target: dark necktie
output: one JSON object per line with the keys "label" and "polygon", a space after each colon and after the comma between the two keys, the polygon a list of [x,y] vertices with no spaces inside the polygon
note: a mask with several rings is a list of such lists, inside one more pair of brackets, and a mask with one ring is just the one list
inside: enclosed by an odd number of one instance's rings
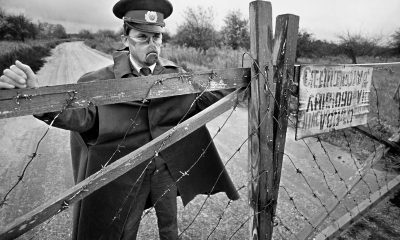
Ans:
{"label": "dark necktie", "polygon": [[144,67],[140,69],[140,73],[144,76],[147,76],[151,74],[151,72],[150,68],[146,67]]}

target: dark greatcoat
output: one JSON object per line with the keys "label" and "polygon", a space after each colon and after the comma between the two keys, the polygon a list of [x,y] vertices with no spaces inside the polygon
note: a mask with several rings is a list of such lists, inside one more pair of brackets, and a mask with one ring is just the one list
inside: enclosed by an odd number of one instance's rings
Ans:
{"label": "dark greatcoat", "polygon": [[[104,164],[108,161],[122,139],[134,116],[138,114],[135,123],[135,127],[129,131],[121,150],[113,159],[114,161],[135,150],[175,126],[189,109],[189,117],[194,115],[223,96],[218,93],[211,93],[207,92],[198,99],[194,107],[190,107],[197,95],[193,94],[163,98],[153,99],[139,110],[141,102],[131,102],[101,106],[92,106],[87,108],[64,111],[55,121],[54,126],[69,130],[71,130],[71,151],[75,183],[78,183],[101,169]],[[134,196],[128,193],[148,162],[147,161],[95,192],[78,203],[74,209],[74,224],[73,239],[119,239]],[[198,194],[208,194],[211,190],[220,173],[223,172],[212,193],[225,192],[230,199],[237,200],[239,196],[229,176],[226,171],[213,143],[194,168],[177,184],[178,190],[184,205],[188,203]],[[207,127],[203,126],[197,130],[160,153],[175,181],[194,164],[211,140]],[[78,82],[109,79],[118,79],[128,77],[139,76],[140,74],[132,68],[129,60],[129,52],[121,51],[114,54],[114,64],[96,71],[84,75]],[[175,73],[180,71],[176,65],[166,59],[159,59],[152,75]],[[50,113],[38,118],[48,123],[55,115]],[[124,206],[117,219],[110,225],[120,206]],[[122,204],[129,194],[128,204]]]}

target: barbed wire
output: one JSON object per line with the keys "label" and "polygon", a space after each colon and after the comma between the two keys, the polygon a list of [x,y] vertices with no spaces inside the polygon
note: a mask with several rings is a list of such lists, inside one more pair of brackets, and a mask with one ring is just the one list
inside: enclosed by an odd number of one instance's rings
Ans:
{"label": "barbed wire", "polygon": [[[340,132],[342,132],[348,148],[350,155],[350,157],[353,162],[354,166],[355,166],[357,171],[356,172],[360,177],[363,182],[364,182],[368,189],[370,195],[372,194],[372,190],[368,183],[366,182],[361,174],[360,168],[358,166],[350,144],[350,140],[349,142],[346,132],[345,134],[345,130],[344,130]],[[378,182],[378,179],[377,180]]]}
{"label": "barbed wire", "polygon": [[[145,168],[133,184],[131,190],[124,200],[122,205],[112,219],[110,225],[113,221],[118,218],[122,210],[134,188],[138,183],[148,167],[158,155],[165,145],[167,140],[174,134],[176,128],[188,115],[190,110],[202,94],[207,90],[208,86],[195,98],[188,110],[175,127],[172,128],[173,130],[163,141],[161,145],[148,162]],[[160,79],[149,89],[147,94],[135,115],[130,119],[130,123],[122,139],[118,144],[117,147],[100,171],[103,171],[124,147],[124,143],[130,131],[136,127],[136,122],[139,113],[142,109],[147,100],[151,88],[167,79]],[[328,171],[323,169],[319,163],[317,156],[313,151],[307,142],[303,139],[305,145],[312,156],[312,158],[318,169],[322,174],[324,185],[335,198],[338,202],[338,206],[343,202],[344,198],[340,199],[329,182],[327,176]],[[296,165],[288,154],[283,153],[290,161],[298,174],[301,175],[312,194],[326,211],[327,216],[331,216],[332,210],[328,210],[326,206],[311,185],[302,171]],[[349,138],[344,131],[342,131],[351,158],[356,168],[361,181],[368,187],[369,193],[369,198],[372,193],[372,189],[362,175],[360,171],[368,171],[369,169],[360,168],[356,161]],[[340,181],[346,188],[346,196],[350,195],[355,186],[349,187],[343,177],[333,163],[326,148],[318,136],[317,141],[323,150],[334,170],[333,174],[338,176]],[[287,112],[287,108],[281,107],[278,103],[269,85],[268,81],[265,81],[265,86],[264,91],[269,93],[269,96],[273,98],[275,105],[282,111],[279,117],[272,117],[280,129],[281,127],[278,120]],[[299,209],[286,187],[280,186],[286,193],[291,204],[299,215],[316,230],[316,227],[311,222]],[[213,235],[231,205],[232,200],[229,200],[218,217],[217,222],[213,227],[207,238],[208,239]],[[267,67],[264,73],[253,57],[248,53],[243,53],[250,56],[253,60],[253,65],[258,73],[251,80],[261,75],[267,80],[269,77],[268,73],[269,71]],[[265,210],[273,202],[270,202],[258,212],[251,215],[244,221],[240,223],[239,227],[233,232],[229,239],[233,238],[236,234],[251,218]],[[192,225],[197,217],[204,207],[211,195],[208,194],[197,213],[187,227],[181,232],[180,237]],[[298,239],[293,230],[286,226],[279,216],[273,216],[280,221],[274,222],[278,226],[282,226],[284,230]],[[174,183],[175,185],[184,177],[188,175],[197,162],[205,153],[209,145],[205,148],[196,162],[186,171],[181,173],[181,177]],[[239,153],[242,147],[255,132],[254,129],[235,152],[231,156],[224,165],[225,168],[237,153]],[[221,131],[235,110],[237,103],[235,105],[221,127],[219,127],[217,133],[211,138],[211,143]],[[37,154],[37,150],[42,140],[46,135],[49,130],[60,113],[50,123],[46,132],[39,141],[35,153],[31,155],[34,159]],[[156,200],[153,206],[144,213],[142,218],[146,216],[151,210],[159,202],[166,192]],[[378,120],[379,124],[381,124],[379,109],[378,91],[373,84],[377,96]],[[381,186],[376,172],[372,170],[380,191]],[[60,208],[60,212],[69,207],[68,201]],[[214,188],[223,172],[221,172],[214,184],[210,193]],[[23,170],[22,179],[27,167],[33,160],[32,158]],[[181,77],[190,79],[193,75],[188,74]],[[345,204],[343,204],[345,210],[351,214],[351,212]],[[376,154],[377,150],[374,142],[374,154]],[[71,199],[80,194],[78,191]],[[267,114],[266,114],[260,124],[256,129],[260,126]],[[387,183],[388,176],[386,174],[385,181]],[[257,178],[267,172],[262,172]],[[3,200],[0,206],[4,204],[6,200]],[[242,185],[238,191],[244,188]],[[210,78],[215,77],[213,73]],[[248,182],[256,180],[254,178]],[[171,186],[167,186],[168,191]],[[290,118],[288,121],[293,122]],[[86,189],[81,190],[86,192]]]}
{"label": "barbed wire", "polygon": [[311,154],[313,159],[313,160],[317,166],[319,170],[322,174],[324,181],[328,189],[337,200],[338,198],[337,194],[336,194],[328,183],[324,170],[322,169],[317,160],[316,156],[313,151],[312,151],[310,147],[304,139],[302,139],[303,143],[307,146],[307,148]]}
{"label": "barbed wire", "polygon": [[[25,165],[20,175],[19,175],[17,180],[12,186],[6,193],[3,197],[3,198],[0,202],[0,209],[5,205],[7,204],[7,198],[20,183],[23,182],[25,175],[27,170],[34,160],[38,155],[39,148],[42,142],[45,138],[52,127],[57,118],[69,107],[76,98],[76,93],[77,92],[73,91],[72,92],[68,92],[69,98],[70,99],[67,99],[65,104],[61,111],[56,114],[37,143],[32,154],[28,156],[29,158],[28,162]],[[25,96],[17,95],[15,99],[16,99],[16,102],[18,106],[19,104],[19,99]]]}
{"label": "barbed wire", "polygon": [[[150,165],[155,159],[157,156],[158,158],[159,153],[164,147],[168,139],[171,138],[175,131],[178,125],[187,117],[194,105],[198,100],[208,89],[213,78],[217,76],[216,74],[212,72],[211,76],[209,78],[209,82],[208,80],[207,85],[202,91],[194,100],[189,107],[185,113],[178,122],[174,128],[173,126],[171,133],[163,140],[161,145],[148,162],[146,166],[142,171],[137,179],[131,187],[124,199],[121,205],[112,219],[106,230],[112,225],[119,216],[123,209],[126,204],[127,204],[129,197],[132,193],[139,180],[143,177],[146,171]],[[154,82],[156,83],[152,85],[148,91],[148,95],[149,94],[152,88],[157,84],[159,84],[163,82],[168,79],[165,79],[167,78]],[[167,191],[162,194],[163,197],[168,190],[169,192],[169,188]],[[182,173],[182,176],[184,176],[188,173]],[[190,75],[190,76],[189,80],[193,75]],[[104,234],[103,234],[99,237],[101,238]],[[168,78],[170,79],[174,79],[172,78]]]}
{"label": "barbed wire", "polygon": [[306,184],[311,191],[312,192],[312,196],[317,199],[328,214],[329,216],[329,211],[326,206],[318,196],[311,186],[311,184],[310,184],[300,168],[298,168],[292,159],[288,154],[284,153],[283,153],[290,161],[290,162],[295,169],[297,174],[299,174],[304,180]]}
{"label": "barbed wire", "polygon": [[[297,236],[289,227],[284,224],[282,220],[279,216],[275,216],[275,218],[279,220],[279,222],[278,224],[277,222],[275,227],[282,226],[286,231],[290,233],[290,235],[292,235],[298,240],[300,240]],[[286,240],[287,238],[283,236],[282,235],[280,232],[281,231],[277,231],[279,235],[280,235],[282,239]]]}

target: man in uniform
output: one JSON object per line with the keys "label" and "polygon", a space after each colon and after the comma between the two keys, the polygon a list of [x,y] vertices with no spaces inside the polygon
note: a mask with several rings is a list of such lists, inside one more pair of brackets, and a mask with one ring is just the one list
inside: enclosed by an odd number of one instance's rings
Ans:
{"label": "man in uniform", "polygon": [[[214,145],[206,146],[212,141],[207,128],[204,126],[114,181],[95,192],[77,204],[74,209],[74,226],[73,239],[135,239],[143,210],[154,205],[157,217],[160,239],[177,239],[178,234],[176,197],[179,195],[185,205],[198,194],[210,194],[224,191],[231,200],[238,200],[238,194],[230,178],[227,173]],[[54,126],[71,131],[71,155],[75,182],[78,183],[101,169],[105,164],[114,161],[139,148],[178,124],[184,116],[192,116],[221,98],[223,94],[207,92],[199,96],[194,94],[155,99],[147,102],[131,102],[101,106],[90,106],[86,108],[63,111],[55,120]],[[123,20],[124,34],[121,38],[126,49],[113,53],[114,65],[85,74],[77,82],[110,79],[117,81],[122,78],[173,73],[182,71],[174,63],[159,57],[165,19],[172,13],[173,8],[169,0],[120,0],[113,8],[114,15]],[[18,62],[6,70],[0,78],[0,88],[11,88],[38,87],[37,77],[28,66]],[[54,112],[34,116],[49,124],[58,113]],[[181,176],[190,169],[189,175]],[[125,146],[115,151],[119,145]]]}

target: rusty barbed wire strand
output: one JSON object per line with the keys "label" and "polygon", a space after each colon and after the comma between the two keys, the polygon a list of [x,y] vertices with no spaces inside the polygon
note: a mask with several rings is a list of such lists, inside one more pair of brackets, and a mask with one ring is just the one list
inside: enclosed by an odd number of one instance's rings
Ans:
{"label": "rusty barbed wire strand", "polygon": [[[375,85],[374,79],[372,79],[372,85],[375,92],[376,98],[376,106],[377,110],[378,124],[383,127],[384,127],[382,123],[381,122],[380,105],[379,97],[378,92],[378,90],[376,86]],[[385,162],[384,165],[386,171],[385,176],[385,182],[388,183],[388,172],[387,159],[388,158],[384,157]],[[378,131],[380,132],[380,139],[384,138],[383,137],[383,135],[382,131]],[[400,110],[400,106],[399,104],[399,108]],[[400,117],[399,120],[400,122]],[[375,174],[375,171],[374,172]]]}
{"label": "rusty barbed wire strand", "polygon": [[[247,143],[251,136],[255,134],[256,132],[260,127],[265,120],[269,113],[268,110],[264,115],[259,124],[253,131],[253,132],[248,135],[246,139],[242,142],[238,149],[233,153],[224,165],[226,167],[233,158],[241,149],[245,143]],[[192,220],[189,224],[181,233],[182,234],[193,224],[196,218],[200,213],[206,202],[210,197],[210,195],[208,195],[208,196],[204,201],[200,209]],[[220,176],[221,177],[224,170],[222,170],[219,175],[212,188],[209,192],[212,192],[216,186],[216,184],[219,180]],[[260,175],[255,177],[259,178],[264,172],[262,172],[258,174]]]}
{"label": "rusty barbed wire strand", "polygon": [[329,211],[326,206],[314,191],[307,179],[304,175],[302,171],[296,166],[291,158],[288,154],[284,153],[282,153],[286,156],[287,156],[290,161],[295,169],[296,169],[296,173],[300,174],[305,181],[307,185],[311,191],[314,198],[318,199],[318,200],[328,214],[329,216]]}
{"label": "rusty barbed wire strand", "polygon": [[292,202],[292,206],[293,205],[295,209],[304,220],[305,218],[305,220],[310,226],[314,227],[310,220],[300,211],[297,205],[294,200],[294,196],[293,198],[289,193],[289,192],[285,186],[281,185],[279,187],[283,189],[288,197],[289,197],[290,202]]}
{"label": "rusty barbed wire strand", "polygon": [[[209,234],[208,233],[207,240],[208,240],[218,227],[225,214],[233,201],[234,200],[229,200],[225,207],[224,208],[221,214],[218,215],[217,225],[216,223],[213,228]],[[242,191],[241,190],[246,188],[246,185],[243,185],[235,190],[238,192]]]}
{"label": "rusty barbed wire strand", "polygon": [[[125,205],[128,199],[139,180],[144,174],[148,167],[151,163],[158,155],[161,150],[165,145],[167,140],[172,136],[175,131],[177,126],[187,117],[190,111],[194,106],[194,105],[202,95],[206,92],[210,85],[210,82],[218,75],[212,71],[211,76],[210,76],[206,86],[199,95],[197,95],[194,101],[193,101],[184,115],[178,122],[176,126],[172,128],[173,130],[163,141],[159,148],[155,153],[151,159],[149,161],[145,168],[141,173],[137,180],[135,182],[131,187],[130,190],[124,199],[122,204],[120,208],[117,211],[110,223],[106,229],[108,229],[114,222],[115,221]],[[169,79],[162,79],[160,80],[155,82],[152,86],[149,90],[148,93],[150,93],[152,87],[153,87],[157,84],[161,84],[163,82]],[[100,239],[102,236],[101,234]]]}
{"label": "rusty barbed wire strand", "polygon": [[[350,195],[354,188],[363,180],[363,176],[361,174],[360,176],[353,184],[348,191],[345,192],[341,199],[341,200],[345,199],[348,195]],[[326,217],[321,220],[321,221],[316,224],[316,227],[320,226],[321,223],[325,221],[326,218],[329,217],[332,212],[335,211],[340,204],[339,202],[335,204],[329,212]],[[365,165],[360,169],[360,174],[362,171],[366,171],[366,165]],[[354,200],[354,201],[356,205],[358,211],[360,212],[359,206],[358,205],[355,199]],[[316,228],[313,228],[314,231],[317,230]],[[327,237],[325,234],[324,235]]]}
{"label": "rusty barbed wire strand", "polygon": [[[116,149],[109,159],[99,172],[94,174],[97,174],[101,173],[116,154],[121,151],[119,150],[124,147],[122,144],[126,138],[128,133],[134,128],[134,125],[139,112],[142,108],[147,99],[143,99],[142,104],[133,119],[131,119],[131,124],[127,129],[124,135],[123,139],[118,145]],[[63,111],[69,107],[72,102],[76,99],[75,97],[76,93],[74,90],[73,92],[67,92],[70,96],[69,100],[63,109],[54,117],[49,126],[47,130],[38,143],[36,150],[37,150],[41,142],[47,134],[49,130],[52,126],[55,121]],[[69,201],[74,198],[82,192],[89,191],[84,187],[79,191],[72,197],[63,204],[58,212],[63,211],[69,207]],[[194,75],[183,73],[178,76],[182,81],[187,80],[191,85],[191,79]],[[151,88],[159,84],[162,84],[165,80],[174,79],[174,76],[169,78],[162,78],[156,81],[148,91],[146,97],[151,92]],[[197,96],[195,100],[190,107],[191,109],[194,104],[198,99],[207,89],[212,79],[210,77],[209,79],[207,87],[203,90],[201,94]],[[32,158],[29,162],[25,167],[22,175],[24,174],[28,166],[33,160],[37,155],[37,151],[32,154]],[[30,96],[17,96],[15,99],[19,105],[19,98],[27,98]],[[218,77],[212,70],[211,77]],[[186,117],[189,112],[190,108],[188,111],[182,119],[186,118]],[[89,100],[89,105],[94,103]],[[19,182],[23,181],[21,176],[20,178]],[[8,196],[8,192],[4,199]],[[46,223],[43,225],[47,225]],[[72,97],[71,93],[73,94]],[[12,187],[15,188],[16,186]],[[12,190],[8,191],[11,192]],[[200,86],[202,85],[197,85]]]}
{"label": "rusty barbed wire strand", "polygon": [[169,185],[162,195],[156,200],[152,207],[147,210],[146,211],[144,215],[143,213],[142,219],[152,210],[165,195],[169,190],[170,192],[171,185],[175,186],[180,182],[183,177],[187,176],[193,168],[199,162],[213,142],[214,139],[218,136],[222,129],[226,124],[227,122],[231,117],[236,108],[237,105],[235,105],[232,110],[228,116],[224,121],[221,127],[219,127],[217,131],[207,145],[200,155],[192,165],[189,169],[181,173],[181,175],[173,184]]}
{"label": "rusty barbed wire strand", "polygon": [[[343,201],[339,199],[338,195],[334,192],[332,188],[328,183],[325,173],[325,172],[322,168],[317,161],[316,155],[314,153],[311,149],[308,143],[303,139],[302,138],[303,143],[307,146],[307,148],[312,155],[313,159],[321,173],[322,173],[324,181],[327,186],[328,189],[334,197],[338,202],[339,204]],[[330,158],[326,150],[323,146],[321,142],[320,143],[321,147],[325,150],[325,154],[327,155],[330,163],[334,166],[330,159]],[[350,216],[352,216],[351,210],[348,208],[346,204],[343,204],[343,205],[347,212],[349,212]],[[343,181],[348,191],[348,187],[344,180]],[[338,177],[342,179],[339,174],[336,175],[340,176]],[[317,138],[317,142],[318,140],[320,138]],[[338,170],[334,167],[336,171]]]}
{"label": "rusty barbed wire strand", "polygon": [[[354,156],[353,153],[350,142],[345,131],[346,130],[344,130],[340,132],[342,132],[345,140],[347,144],[348,149],[350,154],[350,158],[352,159],[353,163],[356,168],[356,173],[357,175],[357,172],[361,179],[361,181],[363,181],[368,188],[370,196],[373,193],[371,188],[369,184],[366,182],[361,173],[361,169],[358,166]],[[369,199],[371,203],[371,199],[369,197]],[[377,181],[379,180],[377,179],[376,179]]]}
{"label": "rusty barbed wire strand", "polygon": [[340,175],[338,170],[334,164],[333,163],[331,159],[330,155],[325,147],[322,142],[322,141],[319,136],[317,136],[317,140],[319,143],[324,152],[328,159],[328,160],[333,168],[334,168],[334,174],[338,176],[340,181],[343,183],[347,190],[349,190],[349,188],[343,177]]}
{"label": "rusty barbed wire strand", "polygon": [[[300,240],[297,236],[289,227],[284,224],[282,220],[279,216],[275,216],[275,219],[276,217],[279,221],[279,223],[277,223],[277,226],[282,226],[286,231],[290,233],[290,235],[292,235],[298,240]],[[288,238],[284,238],[281,234],[282,239],[286,240]],[[279,234],[280,234],[279,230],[278,233]]]}
{"label": "rusty barbed wire strand", "polygon": [[[26,172],[28,168],[34,160],[37,157],[39,148],[42,142],[47,135],[56,120],[73,102],[76,98],[76,93],[77,92],[73,91],[72,92],[68,92],[69,98],[70,99],[67,99],[65,104],[61,111],[57,113],[48,126],[45,131],[43,135],[41,136],[34,149],[34,152],[30,155],[28,155],[29,159],[27,163],[25,165],[21,173],[18,177],[18,179],[13,185],[6,193],[3,197],[3,198],[0,202],[0,210],[4,205],[8,204],[6,202],[8,197],[11,193],[23,180],[25,176]],[[22,97],[18,94],[16,98],[17,99],[16,101]]]}
{"label": "rusty barbed wire strand", "polygon": [[[194,163],[187,171],[183,172],[181,177],[177,179],[178,180],[172,184],[176,185],[181,179],[189,174],[189,173],[193,168],[198,163],[212,143],[214,139],[218,136],[222,129],[226,124],[229,119],[230,119],[238,104],[238,98],[237,101],[234,106],[232,110],[228,116],[224,121],[221,127],[219,127],[216,133],[212,138],[206,147],[202,152],[199,157]],[[169,191],[171,186],[169,186],[167,190],[159,197],[150,209],[146,210],[145,214],[141,217],[143,218],[151,212],[151,211],[165,194]],[[212,192],[222,173],[220,173],[220,174],[215,182],[215,183],[210,192]],[[230,159],[231,159],[240,151],[240,147],[233,155]],[[247,91],[250,86],[250,82],[245,89],[244,92]],[[186,230],[185,228],[181,233],[180,235],[184,233]],[[207,199],[211,196],[209,195],[208,195]],[[226,166],[226,165],[227,164],[223,165]],[[205,203],[206,202],[202,203],[205,204]],[[197,217],[193,218],[196,219],[196,218]]]}
{"label": "rusty barbed wire strand", "polygon": [[[196,215],[193,219],[192,221],[188,226],[188,227],[183,230],[180,235],[181,236],[192,224],[201,211],[204,206],[206,202],[209,198],[209,194],[208,196],[203,203],[202,206]],[[241,146],[231,157],[225,165],[226,167],[226,165],[236,154],[236,153],[240,151],[240,149],[245,142],[247,142],[248,139],[246,139],[246,140]],[[150,208],[144,215],[143,217],[148,214],[151,210]],[[222,171],[216,181],[217,183],[218,181],[218,180],[222,174]],[[261,121],[263,122],[268,112],[268,110],[263,120]],[[218,134],[221,129],[220,127],[219,130],[217,133]],[[255,77],[257,77],[258,74],[257,73]],[[216,182],[213,187],[214,188],[216,184]],[[183,174],[182,177],[186,175],[184,174]],[[277,121],[276,117],[275,120],[276,121]],[[250,137],[252,134],[248,136]],[[257,130],[259,128],[258,126]],[[167,189],[166,193],[168,191]],[[163,196],[165,194],[164,192]],[[247,89],[249,86],[248,84],[248,86]],[[186,171],[185,173],[187,173]],[[261,123],[260,124],[261,126]],[[204,154],[204,151],[203,152]],[[153,206],[154,208],[154,205]]]}
{"label": "rusty barbed wire strand", "polygon": [[310,147],[304,139],[302,139],[303,142],[307,147],[309,151],[312,155],[313,160],[317,166],[320,172],[322,173],[324,181],[328,188],[328,189],[337,200],[338,198],[337,194],[336,194],[328,183],[324,170],[322,169],[317,160],[316,156],[313,151],[312,151]]}
{"label": "rusty barbed wire strand", "polygon": [[[136,114],[135,117],[132,119],[131,120],[132,124],[129,127],[125,134],[123,139],[120,144],[118,144],[116,151],[115,151],[107,162],[103,167],[106,167],[108,164],[112,159],[120,150],[120,149],[124,147],[123,144],[123,142],[127,135],[130,130],[131,132],[132,128],[130,127],[136,127],[132,125],[136,122],[135,121],[137,116]],[[325,174],[322,170],[318,164],[314,154],[312,152],[314,160],[316,163],[318,167],[322,172],[324,177],[324,182],[325,180],[327,187],[328,185],[328,190],[330,190],[334,195],[337,200],[337,198],[336,193],[335,195],[327,182],[327,179],[325,178]],[[329,160],[334,168],[336,173],[342,181],[342,179],[348,191],[349,188],[343,179],[344,178],[341,178],[337,170],[333,164],[330,159]],[[276,103],[278,103],[277,102],[267,82],[265,90],[269,91],[274,99]],[[268,78],[270,76],[265,76],[256,62],[254,60],[254,63],[257,67],[259,71],[264,77]],[[283,110],[282,112],[278,118],[277,120],[276,117],[273,117],[274,121],[276,121],[279,125],[278,119],[285,113]],[[232,238],[240,228],[242,228],[245,223],[246,222],[244,222],[231,237]],[[218,226],[219,222],[218,223],[210,234],[209,237],[213,233]],[[160,82],[155,82],[155,84],[162,84],[163,80],[162,78]],[[287,109],[280,106],[277,107],[280,108],[282,111],[282,109],[286,111],[287,111]],[[323,148],[325,152],[329,159],[329,156],[325,148]],[[184,177],[187,172],[183,173],[182,174],[181,178]],[[230,201],[225,208],[226,210],[229,206],[231,201]],[[149,162],[149,164],[150,164],[153,159],[152,158]],[[225,212],[225,209],[222,213],[222,216]],[[193,105],[197,99],[191,104]],[[374,173],[377,179],[377,177],[375,171]],[[287,119],[292,122],[294,122],[290,119]],[[320,142],[321,146],[322,148],[322,142]],[[156,153],[154,154],[156,154],[160,151],[156,151]],[[221,221],[222,217],[219,219],[219,221]],[[305,177],[302,173],[303,178],[305,178]],[[142,104],[140,107],[142,107],[144,102]],[[68,207],[68,205],[67,205],[63,207]],[[258,214],[263,211],[263,210],[258,213],[256,214]],[[268,68],[267,70],[266,69],[268,75]],[[218,132],[219,134],[219,131],[222,129],[219,129]],[[167,139],[171,136],[170,134]],[[253,133],[249,135],[252,136],[250,135],[255,134]],[[296,170],[298,170],[300,169],[297,169],[295,166]],[[141,178],[139,177],[137,180],[138,180]],[[374,144],[375,149],[376,151],[376,148]],[[353,161],[355,160],[352,157]],[[359,167],[356,164],[357,168]],[[149,91],[150,93],[150,89],[151,89],[150,87]],[[379,183],[378,181],[378,185],[379,187]],[[319,137],[318,140],[320,141]],[[164,140],[163,145],[165,142]],[[369,187],[368,183],[367,186]],[[308,148],[310,147],[308,146],[307,146]],[[160,150],[162,148],[161,146]],[[235,151],[234,155],[236,153]],[[247,219],[246,223],[248,221]],[[289,231],[291,231],[290,228]],[[138,110],[139,111],[141,108]],[[50,125],[49,128],[51,127]],[[289,158],[291,161],[290,157]]]}
{"label": "rusty barbed wire strand", "polygon": [[[153,87],[160,84],[162,85],[166,80],[171,80],[176,78],[174,77],[169,77],[167,78],[161,78],[155,81],[152,85],[148,90],[145,97],[141,102],[142,102],[140,106],[133,119],[130,119],[131,123],[128,127],[124,134],[123,138],[117,146],[116,150],[112,154],[109,159],[103,167],[107,166],[112,160],[115,156],[115,155],[121,151],[119,150],[125,146],[121,145],[125,142],[126,138],[131,130],[135,128],[136,121],[138,117],[140,112],[144,106],[144,104],[148,102],[149,100],[147,99]],[[191,79],[193,76],[193,74],[185,73],[180,73],[178,77],[181,81],[187,80],[191,85]]]}
{"label": "rusty barbed wire strand", "polygon": [[[344,180],[343,177],[340,176],[339,172],[330,159],[330,157],[326,149],[323,145],[322,142],[318,136],[318,141],[323,149],[328,158],[329,161],[334,168],[335,172],[339,177],[340,181],[342,181],[343,182],[345,186],[347,191],[346,194],[347,195],[351,193],[349,187]],[[380,187],[378,178],[375,172],[375,171],[372,172],[374,173],[379,189],[380,191],[381,189],[381,187]],[[346,208],[347,212],[351,213],[345,204],[343,204]],[[376,147],[374,143],[373,145],[375,149],[374,154],[376,154]],[[341,200],[337,202],[340,204]],[[293,122],[290,118],[289,121]],[[378,107],[379,105],[379,99],[378,101]],[[337,196],[336,198],[336,200],[338,200]],[[358,209],[358,205],[356,203],[357,207]],[[399,104],[399,108],[400,110],[400,106]],[[400,111],[399,109],[399,113],[400,115]],[[316,161],[315,157],[314,160]],[[365,181],[364,179],[361,180]],[[352,159],[354,160],[353,157]],[[387,178],[386,181],[387,183]],[[338,195],[334,195],[336,196]],[[378,108],[379,110],[379,107]],[[368,186],[369,188],[369,185]],[[371,194],[371,191],[370,192]]]}
{"label": "rusty barbed wire strand", "polygon": [[146,209],[146,213],[142,216],[142,218],[146,216],[157,204],[161,199],[163,197],[164,197],[167,192],[170,191],[171,185],[175,186],[180,182],[183,177],[187,176],[193,168],[199,162],[213,142],[213,141],[219,134],[228,121],[231,117],[237,106],[236,104],[228,116],[224,121],[221,127],[219,127],[217,131],[207,145],[200,155],[196,160],[193,165],[189,167],[189,169],[181,173],[181,176],[172,184],[168,186],[166,191],[156,200],[152,207],[147,210]]}
{"label": "rusty barbed wire strand", "polygon": [[249,215],[239,226],[228,239],[232,239],[240,229],[242,229],[247,222],[252,218],[257,215],[258,215],[266,210],[269,206],[273,204],[273,201],[269,201],[265,206],[261,207],[261,210]]}
{"label": "rusty barbed wire strand", "polygon": [[[334,174],[338,176],[340,181],[342,182],[348,192],[350,191],[349,187],[344,179],[339,173],[339,172],[336,167],[333,163],[329,154],[327,150],[323,144],[319,136],[317,136],[317,140],[320,144],[320,145],[328,159],[328,160],[334,169]],[[347,212],[349,212],[350,216],[351,217],[352,217],[352,213],[348,208],[346,204],[344,204],[344,206]],[[335,195],[335,197],[339,203],[340,202],[344,199],[340,200],[337,195]],[[355,202],[356,201],[353,197],[353,201]]]}
{"label": "rusty barbed wire strand", "polygon": [[[275,104],[274,105],[273,109],[275,106],[275,105],[282,110],[283,110],[280,116],[278,117],[281,117],[285,112],[286,114],[289,112],[287,108],[282,108],[281,106],[275,97],[274,93],[271,90],[268,80],[269,76],[268,74],[269,70],[268,66],[267,65],[265,70],[266,74],[264,73],[254,57],[250,54],[250,53],[247,52],[243,53],[243,58],[246,54],[247,55],[253,60],[253,67],[256,66],[257,68],[257,74],[261,74],[266,81],[265,80],[264,87],[264,91],[268,92],[273,99]],[[273,116],[273,118],[280,128],[280,124],[278,120]],[[286,89],[284,96],[288,97],[288,94],[285,93],[290,89]],[[289,117],[288,120],[290,121]],[[268,109],[269,111],[269,106]]]}

